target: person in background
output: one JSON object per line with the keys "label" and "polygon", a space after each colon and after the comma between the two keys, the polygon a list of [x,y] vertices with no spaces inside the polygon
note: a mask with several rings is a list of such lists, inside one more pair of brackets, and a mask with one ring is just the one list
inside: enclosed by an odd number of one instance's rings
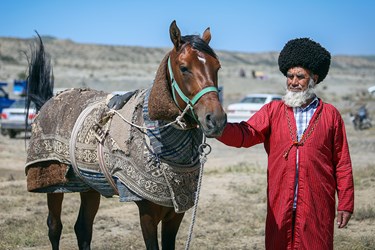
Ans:
{"label": "person in background", "polygon": [[[286,76],[286,91],[282,101],[274,101],[264,106],[247,121],[239,123],[228,123],[218,140],[229,146],[236,147],[250,147],[256,144],[263,143],[268,156],[267,182],[267,210],[265,243],[266,249],[333,249],[334,227],[335,215],[338,228],[345,228],[354,210],[354,188],[351,161],[344,122],[338,110],[332,105],[324,102],[316,95],[315,87],[324,80],[328,73],[331,59],[330,53],[318,43],[308,38],[297,38],[286,43],[279,56],[278,61],[280,71]],[[338,200],[336,216],[336,191]]]}

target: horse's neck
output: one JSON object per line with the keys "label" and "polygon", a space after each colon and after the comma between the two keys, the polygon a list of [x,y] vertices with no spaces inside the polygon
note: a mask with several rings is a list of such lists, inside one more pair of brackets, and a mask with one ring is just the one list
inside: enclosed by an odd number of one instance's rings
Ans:
{"label": "horse's neck", "polygon": [[151,120],[149,114],[149,95],[146,94],[143,110],[143,116],[146,127],[151,128],[146,132],[149,139],[150,149],[156,156],[167,161],[183,165],[188,165],[197,162],[199,155],[198,148],[202,141],[203,135],[202,131],[198,128],[183,130],[174,126],[164,126],[170,122],[163,120]]}

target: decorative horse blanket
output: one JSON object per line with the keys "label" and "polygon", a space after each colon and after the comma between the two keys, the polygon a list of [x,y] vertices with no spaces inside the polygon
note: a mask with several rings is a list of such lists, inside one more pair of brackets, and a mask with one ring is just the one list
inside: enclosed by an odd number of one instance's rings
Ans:
{"label": "decorative horse blanket", "polygon": [[[203,133],[198,129],[182,130],[174,126],[163,127],[165,121],[150,121],[148,113],[148,97],[151,89],[137,91],[121,109],[115,111],[108,108],[107,104],[112,95],[99,91],[87,89],[69,89],[50,99],[41,109],[32,126],[32,136],[29,143],[26,167],[28,190],[32,192],[81,192],[93,188],[108,198],[119,193],[121,201],[130,201],[145,199],[164,206],[174,207],[176,212],[184,212],[193,206],[197,189],[199,170],[199,157],[198,148],[202,140]],[[139,128],[128,123],[147,127],[148,129]]]}

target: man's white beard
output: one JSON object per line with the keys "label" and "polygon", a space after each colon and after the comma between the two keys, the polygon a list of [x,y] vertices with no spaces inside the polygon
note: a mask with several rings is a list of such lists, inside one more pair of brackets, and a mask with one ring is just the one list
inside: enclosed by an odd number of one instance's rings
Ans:
{"label": "man's white beard", "polygon": [[309,86],[305,91],[301,92],[296,92],[290,91],[287,87],[286,92],[286,93],[283,97],[284,102],[287,106],[294,107],[300,107],[307,103],[307,101],[315,97],[315,88],[314,90],[315,85],[314,81],[311,79],[309,83]]}

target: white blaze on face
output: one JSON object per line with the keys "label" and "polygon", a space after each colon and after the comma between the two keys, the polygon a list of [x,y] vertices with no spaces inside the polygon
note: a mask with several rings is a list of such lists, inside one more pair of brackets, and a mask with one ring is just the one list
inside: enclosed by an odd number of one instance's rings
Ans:
{"label": "white blaze on face", "polygon": [[200,56],[198,56],[198,60],[202,62],[204,65],[206,63],[206,59]]}
{"label": "white blaze on face", "polygon": [[[198,56],[198,60],[202,62],[204,65],[206,63],[206,59],[204,57],[200,56]],[[204,84],[198,81],[197,83],[201,88],[205,87],[201,84]]]}

